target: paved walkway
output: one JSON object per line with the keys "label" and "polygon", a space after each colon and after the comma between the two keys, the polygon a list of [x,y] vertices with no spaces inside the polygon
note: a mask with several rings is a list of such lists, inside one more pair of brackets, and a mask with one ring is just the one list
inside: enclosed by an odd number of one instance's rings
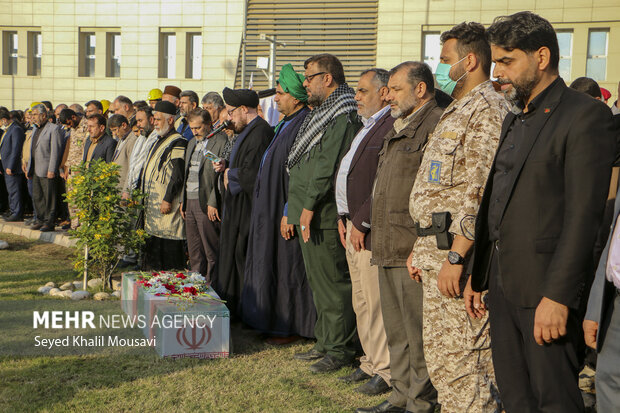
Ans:
{"label": "paved walkway", "polygon": [[37,230],[33,230],[26,226],[25,226],[23,222],[12,222],[10,223],[0,220],[0,232],[9,233],[33,239],[41,240],[42,241],[52,243],[66,247],[71,247],[76,245],[76,239],[70,238],[69,234],[65,231],[41,232]]}

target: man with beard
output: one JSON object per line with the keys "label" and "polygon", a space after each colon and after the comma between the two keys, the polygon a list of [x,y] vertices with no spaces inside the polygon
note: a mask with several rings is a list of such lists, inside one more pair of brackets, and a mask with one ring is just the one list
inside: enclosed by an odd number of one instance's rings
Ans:
{"label": "man with beard", "polygon": [[[585,406],[577,383],[583,339],[580,328],[582,304],[594,266],[592,253],[609,187],[611,168],[615,153],[615,135],[610,110],[605,104],[567,87],[558,74],[559,48],[555,30],[547,20],[529,11],[497,18],[487,31],[496,65],[494,71],[502,90],[516,105],[504,120],[499,148],[486,185],[476,225],[476,241],[471,286],[473,291],[480,292],[488,288],[493,359],[503,403],[508,412],[583,412]],[[469,312],[478,320],[484,310],[478,293],[468,292],[466,298]]]}
{"label": "man with beard", "polygon": [[311,371],[317,373],[337,370],[353,361],[355,350],[353,340],[356,334],[355,317],[352,306],[352,288],[344,248],[340,242],[337,226],[338,214],[334,193],[334,179],[339,161],[348,150],[353,138],[362,125],[357,115],[357,104],[354,98],[354,91],[347,85],[342,64],[334,55],[320,54],[309,58],[304,62],[305,76],[304,86],[308,93],[308,103],[315,109],[306,116],[293,144],[287,162],[290,177],[288,198],[287,223],[296,226],[296,231],[299,236],[306,270],[317,312],[317,322],[315,328],[316,343],[310,351],[296,354],[294,358],[302,360],[320,360],[309,367]]}
{"label": "man with beard", "polygon": [[179,116],[175,123],[175,127],[180,134],[188,140],[194,139],[194,135],[189,126],[188,116],[192,111],[198,107],[199,99],[197,94],[191,90],[185,90],[181,92],[179,100]]}
{"label": "man with beard", "polygon": [[150,237],[146,239],[143,269],[169,270],[174,269],[180,270],[186,267],[185,250],[184,246],[185,230],[180,211],[180,205],[184,179],[184,157],[187,141],[177,133],[173,126],[176,112],[176,106],[170,102],[162,101],[155,106],[154,115],[154,122],[157,139],[150,150],[142,174],[141,190],[145,194],[144,203],[144,229]]}
{"label": "man with beard", "polygon": [[[75,176],[75,172],[71,170],[82,162],[84,145],[88,134],[88,126],[86,117],[78,114],[73,109],[63,109],[60,113],[58,118],[60,123],[69,129],[70,133],[69,139],[66,141],[62,164],[64,165],[64,169],[62,173],[62,177],[66,182],[71,177]],[[78,224],[78,220],[76,216],[76,209],[70,204],[68,208],[71,221],[71,227],[76,228]]]}
{"label": "man with beard", "polygon": [[309,111],[306,105],[307,94],[303,86],[303,76],[295,72],[291,64],[286,64],[281,68],[275,98],[279,112],[285,116],[276,128],[275,137],[263,156],[254,191],[248,250],[246,261],[244,286],[242,296],[242,319],[253,328],[273,336],[267,340],[272,344],[285,344],[295,340],[296,336],[313,337],[316,314],[310,288],[306,277],[301,249],[292,225],[288,225],[284,209],[288,193],[288,176],[285,165],[288,154],[298,131]]}
{"label": "man with beard", "polygon": [[140,134],[137,138],[130,156],[129,167],[127,178],[123,193],[123,198],[128,199],[133,190],[138,189],[142,169],[152,146],[157,140],[157,133],[154,129],[154,119],[152,111],[150,107],[140,108],[136,111],[136,118],[137,124],[140,130]]}
{"label": "man with beard", "polygon": [[238,136],[232,148],[229,161],[214,162],[214,167],[217,172],[223,172],[225,189],[219,255],[213,287],[226,302],[233,317],[238,315],[241,292],[244,280],[245,261],[248,242],[252,203],[254,192],[254,186],[262,157],[274,134],[270,125],[257,115],[259,100],[256,92],[246,89],[233,90],[225,87],[223,93],[230,126]]}
{"label": "man with beard", "polygon": [[490,80],[491,52],[483,26],[478,23],[461,23],[441,35],[442,47],[436,78],[439,87],[456,99],[445,110],[429,139],[410,197],[409,210],[416,227],[417,237],[407,264],[412,277],[423,284],[423,335],[424,353],[430,378],[438,393],[438,401],[444,410],[450,412],[496,412],[500,406],[491,357],[488,318],[470,320],[464,308],[462,295],[467,279],[465,268],[474,239],[474,222],[482,193],[498,142],[502,121],[509,108],[505,99],[495,91]]}
{"label": "man with beard", "polygon": [[372,234],[372,262],[378,266],[380,302],[389,350],[392,393],[385,402],[370,408],[359,408],[356,412],[405,412],[432,413],[435,409],[437,394],[431,383],[425,362],[422,335],[423,292],[422,285],[410,279],[406,264],[407,258],[416,239],[416,228],[408,212],[409,195],[421,161],[424,147],[442,112],[435,102],[434,80],[430,69],[426,64],[418,62],[404,62],[390,71],[388,100],[392,117],[396,118],[393,127],[385,137],[380,156],[373,193],[371,222]]}
{"label": "man with beard", "polygon": [[378,161],[378,154],[382,147],[384,137],[390,130],[394,122],[387,100],[389,74],[385,69],[373,68],[362,72],[359,79],[355,96],[359,114],[364,125],[357,133],[352,142],[350,148],[341,161],[337,171],[335,187],[336,202],[339,216],[338,227],[341,243],[345,249],[352,285],[352,303],[355,314],[358,334],[364,354],[360,359],[360,367],[350,375],[340,378],[342,381],[354,383],[364,381],[355,391],[365,394],[372,395],[383,393],[389,389],[390,375],[388,347],[380,304],[378,270],[377,266],[371,264],[371,212],[372,192]]}
{"label": "man with beard", "polygon": [[228,138],[222,131],[215,134],[211,133],[211,119],[207,111],[200,109],[194,109],[187,117],[191,129],[195,138],[189,141],[185,156],[185,167],[183,193],[181,208],[181,213],[185,223],[189,258],[192,271],[198,272],[206,278],[207,282],[211,281],[219,249],[220,220],[221,200],[217,187],[218,177],[206,155],[207,150],[219,157]]}
{"label": "man with beard", "polygon": [[120,174],[118,187],[122,190],[125,186],[127,177],[129,170],[129,163],[131,154],[137,138],[134,134],[130,127],[127,119],[124,115],[118,114],[113,114],[108,121],[108,126],[113,136],[118,142],[113,157],[112,161],[120,166],[119,174]]}

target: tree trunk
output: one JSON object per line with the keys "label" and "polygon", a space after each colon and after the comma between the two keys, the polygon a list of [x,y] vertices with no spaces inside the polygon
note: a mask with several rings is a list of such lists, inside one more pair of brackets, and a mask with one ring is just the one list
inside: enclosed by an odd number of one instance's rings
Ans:
{"label": "tree trunk", "polygon": [[88,245],[84,245],[84,271],[83,286],[83,290],[86,291],[87,290],[88,274],[88,266],[89,250]]}

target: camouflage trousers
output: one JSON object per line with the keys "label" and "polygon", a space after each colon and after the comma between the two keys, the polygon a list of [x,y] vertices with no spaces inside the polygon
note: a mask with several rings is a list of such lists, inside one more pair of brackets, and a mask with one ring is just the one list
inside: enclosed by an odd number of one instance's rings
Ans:
{"label": "camouflage trousers", "polygon": [[424,352],[431,381],[438,392],[438,402],[442,405],[441,413],[484,413],[499,412],[501,407],[491,356],[491,343],[488,314],[483,319],[475,320],[470,318],[465,310],[463,298],[449,298],[441,294],[437,286],[437,274],[447,256],[447,252],[437,249],[434,237],[418,238],[414,252],[414,266],[418,255],[425,258],[418,264],[423,270],[422,278],[424,295],[423,322],[423,334]]}

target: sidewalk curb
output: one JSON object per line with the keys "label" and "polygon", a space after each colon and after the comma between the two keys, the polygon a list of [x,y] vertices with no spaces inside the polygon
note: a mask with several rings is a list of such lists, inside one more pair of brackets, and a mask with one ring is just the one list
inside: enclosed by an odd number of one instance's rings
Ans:
{"label": "sidewalk curb", "polygon": [[15,223],[0,222],[0,232],[10,233],[13,234],[31,239],[39,240],[44,242],[53,243],[68,248],[73,247],[77,244],[77,239],[73,239],[65,232],[56,231],[48,232],[41,232],[37,230],[33,230],[25,226],[23,222]]}

